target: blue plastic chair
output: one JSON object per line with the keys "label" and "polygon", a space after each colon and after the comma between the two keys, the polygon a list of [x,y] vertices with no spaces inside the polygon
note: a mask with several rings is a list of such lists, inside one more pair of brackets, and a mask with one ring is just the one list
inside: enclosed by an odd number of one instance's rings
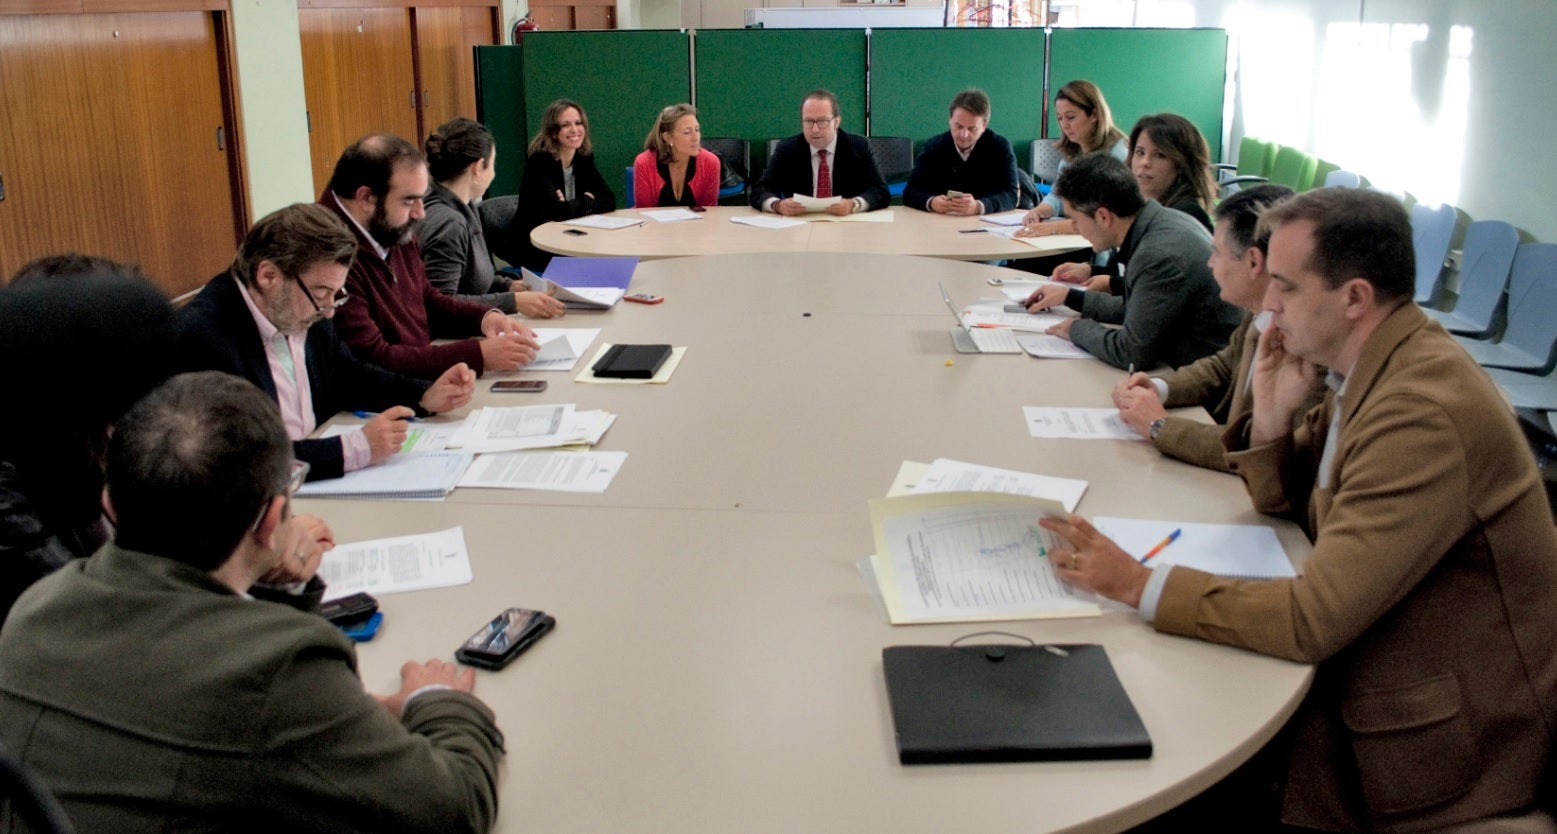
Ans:
{"label": "blue plastic chair", "polygon": [[635,177],[633,165],[625,168],[624,208],[634,208],[635,204]]}
{"label": "blue plastic chair", "polygon": [[1457,340],[1478,363],[1489,368],[1505,368],[1543,373],[1552,369],[1553,346],[1557,344],[1557,317],[1551,314],[1557,307],[1557,243],[1527,243],[1520,245],[1514,259],[1510,277],[1506,327],[1502,339],[1497,343],[1478,341],[1458,336]]}
{"label": "blue plastic chair", "polygon": [[1538,375],[1511,370],[1495,368],[1485,368],[1486,372],[1508,397],[1510,401],[1516,408],[1537,409],[1557,412],[1557,374]]}
{"label": "blue plastic chair", "polygon": [[1332,170],[1327,173],[1323,182],[1323,187],[1335,187],[1360,188],[1362,184],[1360,175],[1355,172],[1344,170]]}
{"label": "blue plastic chair", "polygon": [[1481,339],[1489,338],[1494,328],[1494,318],[1508,283],[1513,261],[1519,246],[1519,232],[1510,224],[1502,221],[1486,220],[1470,223],[1465,236],[1461,263],[1458,299],[1451,311],[1423,310],[1450,332]]}
{"label": "blue plastic chair", "polygon": [[1434,207],[1419,203],[1410,208],[1416,266],[1415,302],[1425,307],[1432,305],[1441,287],[1441,272],[1450,247],[1457,217],[1454,207],[1446,204]]}

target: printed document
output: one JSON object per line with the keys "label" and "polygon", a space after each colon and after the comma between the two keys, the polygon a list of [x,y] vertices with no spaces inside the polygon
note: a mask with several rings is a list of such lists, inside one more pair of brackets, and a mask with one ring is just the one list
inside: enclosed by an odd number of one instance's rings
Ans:
{"label": "printed document", "polygon": [[737,215],[730,218],[731,222],[755,227],[771,229],[781,229],[805,225],[805,221],[775,215],[763,214],[752,214],[750,215]]}
{"label": "printed document", "polygon": [[1048,312],[1042,313],[1007,312],[1003,309],[1006,302],[981,302],[968,305],[962,312],[962,322],[969,327],[1000,327],[1036,333],[1044,333],[1050,328],[1064,321],[1067,317]]}
{"label": "printed document", "polygon": [[945,459],[937,459],[918,478],[911,491],[916,492],[994,492],[1025,495],[1057,501],[1069,512],[1074,512],[1088,485],[1087,481],[1047,476]]}
{"label": "printed document", "polygon": [[483,455],[477,458],[460,483],[461,487],[482,488],[531,489],[573,492],[603,493],[626,460],[627,453],[619,451],[569,451],[565,452],[523,452]]}
{"label": "printed document", "polygon": [[462,527],[457,526],[443,531],[337,545],[324,555],[317,574],[327,585],[324,599],[334,599],[361,592],[378,595],[466,584],[472,582],[472,572]]}
{"label": "printed document", "polygon": [[1056,501],[1025,496],[996,493],[917,493],[906,496],[871,500],[870,505],[877,550],[873,564],[890,623],[966,622],[1094,616],[1101,613],[1094,595],[1061,582],[1049,561],[1049,554],[1060,541],[1036,522],[1045,514],[1064,515],[1065,509]]}
{"label": "printed document", "polygon": [[1093,358],[1090,354],[1070,341],[1059,336],[1031,333],[1021,333],[1016,336],[1018,344],[1028,355],[1038,358],[1082,359]]}
{"label": "printed document", "polygon": [[562,221],[564,225],[576,226],[604,230],[615,230],[643,224],[645,221],[642,217],[614,216],[595,214]]}
{"label": "printed document", "polygon": [[553,404],[549,405],[509,407],[487,407],[471,414],[464,427],[450,443],[475,454],[596,444],[615,420],[615,415],[600,410],[576,411],[573,404]]}
{"label": "printed document", "polygon": [[639,213],[657,222],[661,223],[703,219],[704,214],[696,212],[684,207],[657,209],[648,209],[640,210]]}
{"label": "printed document", "polygon": [[[535,327],[537,341],[542,344],[543,351],[523,370],[532,371],[571,371],[577,364],[578,360],[588,349],[601,332],[601,328],[555,328]],[[545,356],[546,349],[558,340],[562,339],[568,355]]]}
{"label": "printed document", "polygon": [[1033,438],[1106,439],[1144,441],[1142,437],[1122,421],[1116,408],[1089,408],[1023,407],[1024,417]]}

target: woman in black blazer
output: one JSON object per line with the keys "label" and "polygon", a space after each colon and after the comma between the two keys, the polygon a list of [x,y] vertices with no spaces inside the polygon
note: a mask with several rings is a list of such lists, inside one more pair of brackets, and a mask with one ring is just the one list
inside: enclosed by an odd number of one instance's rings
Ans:
{"label": "woman in black blazer", "polygon": [[616,207],[615,197],[596,167],[589,136],[587,118],[581,106],[571,100],[560,99],[547,106],[541,128],[531,140],[520,190],[518,231],[523,235],[523,266],[538,272],[543,271],[552,256],[529,242],[530,231],[543,223],[614,211]]}

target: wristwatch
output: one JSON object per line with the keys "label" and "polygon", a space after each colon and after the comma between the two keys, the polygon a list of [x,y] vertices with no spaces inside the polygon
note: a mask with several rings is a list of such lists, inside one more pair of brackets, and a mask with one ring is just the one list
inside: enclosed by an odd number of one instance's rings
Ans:
{"label": "wristwatch", "polygon": [[1155,420],[1149,425],[1149,439],[1155,441],[1165,425],[1167,421],[1166,416]]}

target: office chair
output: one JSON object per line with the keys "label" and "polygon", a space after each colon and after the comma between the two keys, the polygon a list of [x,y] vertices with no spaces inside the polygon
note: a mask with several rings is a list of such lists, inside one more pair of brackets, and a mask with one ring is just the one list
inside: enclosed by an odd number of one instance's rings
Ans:
{"label": "office chair", "polygon": [[1322,187],[1337,187],[1358,188],[1362,187],[1362,179],[1360,175],[1354,172],[1339,169],[1328,172],[1325,176]]}
{"label": "office chair", "polygon": [[892,137],[870,136],[867,140],[878,168],[887,184],[890,196],[900,198],[905,187],[913,165],[913,141],[906,137]]}
{"label": "office chair", "polygon": [[1462,249],[1458,299],[1450,312],[1424,308],[1425,313],[1451,332],[1479,339],[1489,338],[1494,329],[1494,318],[1509,281],[1513,261],[1519,245],[1519,234],[1511,224],[1501,221],[1485,220],[1471,223],[1467,230]]}
{"label": "office chair", "polygon": [[1058,177],[1058,166],[1063,160],[1063,154],[1056,148],[1052,139],[1035,139],[1030,144],[1030,169],[1035,180],[1051,187]]}
{"label": "office chair", "polygon": [[721,163],[721,181],[719,195],[722,202],[725,198],[737,197],[746,193],[750,167],[750,142],[745,139],[730,137],[702,137],[701,146],[719,156]]}
{"label": "office chair", "polygon": [[1240,140],[1237,164],[1220,163],[1212,166],[1217,172],[1219,194],[1224,195],[1239,190],[1242,186],[1267,182],[1269,173],[1274,161],[1276,144],[1246,136]]}
{"label": "office chair", "polygon": [[1515,408],[1543,410],[1557,412],[1557,373],[1538,375],[1513,370],[1496,368],[1483,368],[1504,393]]}
{"label": "office chair", "polygon": [[485,199],[476,206],[481,222],[482,234],[490,254],[508,264],[519,264],[523,256],[523,240],[515,240],[514,224],[519,204],[518,195],[508,195]]}
{"label": "office chair", "polygon": [[1318,159],[1297,148],[1278,145],[1268,176],[1270,182],[1285,185],[1297,192],[1309,190],[1314,182]]}
{"label": "office chair", "polygon": [[1425,307],[1432,306],[1441,288],[1441,272],[1450,247],[1457,219],[1456,209],[1446,204],[1434,207],[1419,203],[1410,207],[1410,215],[1416,264],[1416,283],[1415,302]]}
{"label": "office chair", "polygon": [[1454,337],[1477,362],[1487,368],[1504,368],[1539,373],[1552,370],[1553,349],[1557,342],[1557,319],[1550,312],[1557,308],[1557,243],[1527,243],[1519,246],[1512,265],[1507,306],[1507,323],[1501,340],[1495,343],[1476,340],[1461,336]]}
{"label": "office chair", "polygon": [[623,208],[635,208],[635,174],[633,166],[630,165],[625,167],[624,179],[625,183],[624,192],[624,201]]}
{"label": "office chair", "polygon": [[1309,188],[1320,188],[1326,185],[1329,174],[1336,171],[1341,170],[1339,165],[1320,158],[1316,158],[1316,166],[1310,184]]}
{"label": "office chair", "polygon": [[7,748],[0,744],[0,806],[8,807],[11,815],[21,822],[24,830],[41,834],[74,834],[75,829],[50,791],[22,762],[14,757]]}

